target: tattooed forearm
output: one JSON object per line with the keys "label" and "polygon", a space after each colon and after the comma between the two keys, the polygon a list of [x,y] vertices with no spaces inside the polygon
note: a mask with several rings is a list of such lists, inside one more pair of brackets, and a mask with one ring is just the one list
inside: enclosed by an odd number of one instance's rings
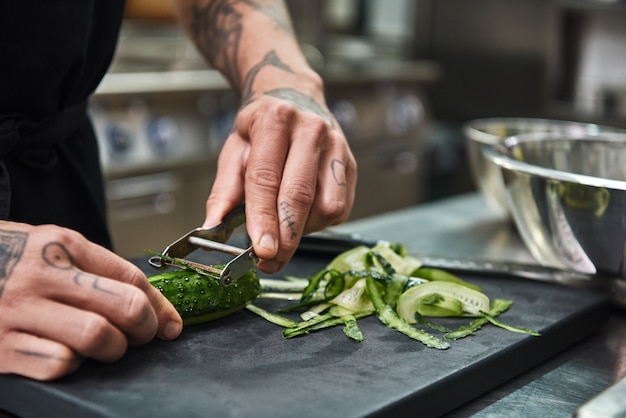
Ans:
{"label": "tattooed forearm", "polygon": [[292,88],[278,88],[265,92],[264,94],[292,103],[299,109],[318,115],[327,123],[332,127],[334,126],[330,113],[320,104],[311,97],[303,94],[300,92]]}
{"label": "tattooed forearm", "polygon": [[0,229],[0,299],[1,297],[6,283],[18,261],[21,259],[28,235],[25,232]]}
{"label": "tattooed forearm", "polygon": [[295,222],[291,213],[290,205],[286,202],[281,202],[279,206],[282,212],[282,217],[280,222],[286,224],[290,232],[290,239],[294,239],[298,236],[295,227]]}
{"label": "tattooed forearm", "polygon": [[253,86],[257,75],[261,69],[267,66],[272,66],[293,74],[293,72],[289,66],[282,62],[274,50],[270,50],[265,56],[263,60],[251,68],[251,69],[246,75],[242,92],[242,107],[246,106],[251,101],[254,94]]}
{"label": "tattooed forearm", "polygon": [[222,66],[225,74],[235,86],[240,86],[240,78],[238,74],[238,51],[242,30],[242,15],[235,10],[233,6],[238,1],[234,0],[217,0],[201,6],[199,0],[194,3],[191,15],[190,29],[194,40],[199,49],[209,62]]}
{"label": "tattooed forearm", "polygon": [[270,18],[277,28],[285,32],[292,33],[290,20],[282,1],[272,0],[218,0],[208,1],[196,0],[193,5],[191,13],[190,30],[196,44],[208,61],[220,67],[235,87],[239,88],[241,84],[241,77],[239,73],[239,51],[243,30],[243,15],[239,10],[240,5],[248,6]]}

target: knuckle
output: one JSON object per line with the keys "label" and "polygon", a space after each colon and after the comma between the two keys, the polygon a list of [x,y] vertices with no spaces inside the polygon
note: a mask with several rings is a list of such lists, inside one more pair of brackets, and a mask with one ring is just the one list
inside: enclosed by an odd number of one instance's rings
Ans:
{"label": "knuckle", "polygon": [[78,232],[70,229],[55,225],[44,225],[40,227],[42,232],[40,236],[44,237],[47,243],[54,243],[59,244],[67,248],[73,248],[79,240],[84,240],[84,237]]}
{"label": "knuckle", "polygon": [[344,199],[335,199],[325,203],[319,211],[320,215],[325,222],[330,223],[334,223],[343,220],[345,216],[346,218],[349,211],[349,207],[348,202]]}
{"label": "knuckle", "polygon": [[311,206],[315,198],[315,185],[311,182],[304,179],[293,179],[285,188],[285,196],[289,202],[296,206],[297,209],[302,210],[308,210]]}
{"label": "knuckle", "polygon": [[108,340],[109,333],[111,325],[104,317],[96,314],[89,314],[86,319],[82,321],[78,336],[75,342],[76,346],[75,347],[78,352],[85,356],[90,356],[97,352]]}
{"label": "knuckle", "polygon": [[138,289],[133,289],[131,292],[125,307],[125,313],[124,318],[126,326],[134,329],[144,324],[150,308],[150,304],[146,295]]}
{"label": "knuckle", "polygon": [[281,174],[274,167],[270,161],[260,161],[253,166],[247,169],[246,176],[249,181],[260,187],[269,189],[276,190],[281,180]]}

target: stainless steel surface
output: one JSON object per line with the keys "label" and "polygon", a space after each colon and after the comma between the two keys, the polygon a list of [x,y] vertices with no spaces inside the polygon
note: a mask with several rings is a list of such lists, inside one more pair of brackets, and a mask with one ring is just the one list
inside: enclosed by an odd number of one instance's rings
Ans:
{"label": "stainless steel surface", "polygon": [[[205,240],[221,243],[225,243],[231,235],[234,230],[245,222],[245,209],[244,205],[239,205],[226,214],[221,222],[213,227],[205,228],[195,228],[173,242],[165,248],[161,254],[165,256],[183,258],[195,250],[201,247],[207,247]],[[205,241],[200,242],[192,240],[193,237],[201,238]]]}
{"label": "stainless steel surface", "polygon": [[[480,418],[511,417],[571,417],[578,408],[626,374],[626,311],[615,308],[607,326],[596,334],[527,372],[445,416],[451,418],[474,417]],[[413,242],[412,251],[435,254],[445,254],[450,257],[477,258],[534,263],[533,258],[511,223],[501,218],[479,194],[468,194],[421,205],[417,207],[394,212],[392,216],[381,215],[333,228],[339,233],[356,233],[377,239],[393,239]],[[416,240],[411,229],[398,227],[407,223],[420,225],[420,239]]]}
{"label": "stainless steel surface", "polygon": [[626,255],[626,135],[617,134],[587,135],[574,135],[533,133],[509,138],[501,144],[483,148],[485,156],[495,165],[501,168],[503,181],[506,187],[508,203],[518,230],[524,242],[537,261],[544,265],[574,270],[606,277],[608,286],[616,303],[623,305],[625,301]]}
{"label": "stainless steel surface", "polygon": [[622,379],[605,390],[578,409],[575,414],[576,418],[618,418],[626,416],[626,377]]}
{"label": "stainless steel surface", "polygon": [[606,126],[568,121],[533,118],[522,118],[509,117],[505,118],[486,118],[471,120],[464,125],[463,130],[466,139],[468,156],[471,170],[475,183],[492,208],[504,216],[511,216],[508,207],[506,193],[499,167],[495,166],[482,154],[481,149],[483,145],[492,145],[502,142],[505,138],[522,134],[540,132],[560,134],[600,134],[606,132],[619,132],[626,133],[625,130]]}
{"label": "stainless steel surface", "polygon": [[[454,273],[478,273],[487,275],[508,276],[543,281],[555,282],[583,287],[598,287],[603,280],[587,274],[569,270],[556,269],[529,263],[477,259],[413,253],[409,248],[409,253],[420,261],[422,267],[445,269]],[[360,245],[371,247],[375,246],[378,242],[374,240],[368,240],[359,234],[340,234],[327,230],[303,236],[298,247],[298,253],[338,255]]]}

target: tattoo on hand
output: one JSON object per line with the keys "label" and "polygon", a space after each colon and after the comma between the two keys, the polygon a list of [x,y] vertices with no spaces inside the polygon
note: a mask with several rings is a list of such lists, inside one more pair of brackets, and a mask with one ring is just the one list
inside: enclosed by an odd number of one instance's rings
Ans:
{"label": "tattoo on hand", "polygon": [[0,229],[0,299],[5,286],[5,285],[18,261],[21,259],[27,240],[27,234],[23,232]]}
{"label": "tattoo on hand", "polygon": [[304,111],[315,114],[321,117],[329,126],[334,127],[334,124],[329,112],[320,104],[311,97],[304,94],[292,88],[278,88],[266,92],[263,94],[270,96],[292,103],[298,108]]}
{"label": "tattoo on hand", "polygon": [[110,294],[116,295],[115,293],[100,287],[99,284],[100,277],[99,276],[87,273],[75,268],[73,259],[70,253],[61,243],[56,242],[52,242],[45,245],[42,251],[42,258],[47,264],[55,268],[63,270],[75,270],[75,274],[73,278],[74,283],[79,286],[85,281],[90,282],[93,289]]}
{"label": "tattoo on hand", "polygon": [[295,222],[292,217],[290,205],[286,202],[281,202],[279,205],[282,211],[283,216],[280,223],[285,223],[290,231],[290,238],[294,240],[297,236],[295,226]]}
{"label": "tattoo on hand", "polygon": [[221,64],[226,75],[235,86],[241,86],[241,79],[238,72],[239,47],[243,30],[242,19],[242,14],[236,10],[236,6],[246,5],[264,14],[274,22],[277,28],[289,33],[293,33],[289,18],[280,2],[273,0],[214,0],[205,5],[200,5],[201,1],[197,0],[193,6],[190,28],[193,37],[199,49],[211,63]]}
{"label": "tattoo on hand", "polygon": [[254,92],[253,88],[254,82],[260,70],[267,66],[272,66],[283,70],[290,73],[294,73],[289,66],[282,62],[274,50],[270,50],[265,56],[262,61],[253,66],[249,72],[246,75],[242,92],[242,103],[241,107],[244,107],[251,102]]}
{"label": "tattoo on hand", "polygon": [[73,363],[82,361],[82,357],[78,356],[74,357],[61,357],[55,356],[45,353],[30,350],[16,349],[15,352],[27,356],[31,357],[35,357],[48,360],[55,360],[69,363]]}
{"label": "tattoo on hand", "polygon": [[334,179],[337,185],[342,186],[346,186],[345,167],[344,163],[337,159],[332,159],[331,164],[331,171]]}

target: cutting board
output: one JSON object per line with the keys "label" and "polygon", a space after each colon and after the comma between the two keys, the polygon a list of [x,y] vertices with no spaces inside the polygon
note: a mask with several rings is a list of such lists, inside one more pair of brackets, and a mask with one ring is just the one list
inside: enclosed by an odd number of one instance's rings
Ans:
{"label": "cutting board", "polygon": [[[130,349],[122,360],[113,364],[87,362],[75,373],[58,381],[42,383],[11,375],[0,376],[0,408],[23,417],[45,416],[50,417],[288,417],[437,416],[454,409],[563,350],[598,330],[607,321],[610,307],[606,296],[592,291],[520,279],[469,276],[465,278],[479,284],[490,297],[513,299],[514,305],[500,317],[505,322],[539,331],[540,337],[509,332],[492,326],[486,326],[475,336],[452,342],[449,349],[441,351],[430,348],[384,326],[374,316],[358,320],[366,340],[357,343],[345,337],[341,327],[316,332],[309,335],[288,340],[282,338],[280,328],[245,310],[219,321],[190,327],[175,341],[156,341],[144,346]],[[302,276],[312,274],[327,263],[327,258],[296,257],[283,273]],[[258,300],[257,305],[274,309],[289,302]]]}

